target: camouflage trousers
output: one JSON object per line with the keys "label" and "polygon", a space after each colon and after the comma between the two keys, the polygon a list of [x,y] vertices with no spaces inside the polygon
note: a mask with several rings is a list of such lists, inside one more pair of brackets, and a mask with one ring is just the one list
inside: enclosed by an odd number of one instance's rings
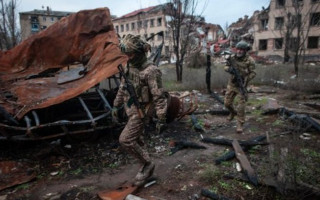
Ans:
{"label": "camouflage trousers", "polygon": [[144,125],[142,119],[140,118],[136,107],[132,104],[130,108],[126,105],[125,106],[125,110],[128,117],[128,121],[119,138],[119,141],[121,145],[128,153],[136,158],[143,164],[147,163],[145,162],[150,162],[150,159],[149,154],[144,146],[143,137],[144,129]]}
{"label": "camouflage trousers", "polygon": [[[245,122],[245,106],[246,108],[245,100],[245,96],[241,94],[238,88],[229,84],[228,83],[227,90],[227,91],[225,95],[224,102],[225,107],[232,113],[235,114],[237,114],[237,118],[238,122],[243,123]],[[238,95],[239,100],[237,110],[235,110],[233,103],[234,100],[237,95]]]}

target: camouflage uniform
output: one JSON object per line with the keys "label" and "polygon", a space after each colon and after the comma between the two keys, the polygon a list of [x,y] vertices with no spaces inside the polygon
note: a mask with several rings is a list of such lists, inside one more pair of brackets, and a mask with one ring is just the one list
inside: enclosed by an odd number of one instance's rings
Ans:
{"label": "camouflage uniform", "polygon": [[[143,111],[146,115],[144,119],[140,118],[136,105],[130,103],[130,96],[127,90],[124,88],[125,84],[124,79],[122,80],[116,97],[114,101],[114,107],[119,107],[124,104],[126,113],[128,117],[128,121],[120,136],[119,141],[122,146],[129,153],[140,161],[142,165],[146,165],[146,163],[151,163],[149,155],[144,145],[142,136],[144,132],[144,120],[150,116],[151,118],[149,110],[155,110],[159,121],[166,122],[167,100],[162,86],[161,71],[152,63],[147,61],[145,52],[137,52],[135,43],[131,40],[133,36],[139,42],[141,42],[138,36],[129,35],[126,41],[122,43],[121,50],[126,53],[129,50],[133,49],[137,56],[130,61],[126,71],[127,78],[133,85]],[[141,175],[143,168],[141,168],[137,176]]]}
{"label": "camouflage uniform", "polygon": [[[129,67],[127,78],[133,83],[137,95],[140,103],[142,106],[142,111],[148,115],[145,117],[151,117],[148,111],[154,107],[156,111],[157,117],[162,120],[165,120],[166,116],[167,104],[167,100],[164,94],[161,81],[161,72],[156,66],[149,62],[145,62],[140,68],[133,68]],[[133,104],[129,107],[127,103],[130,98],[129,94],[124,87],[124,81],[122,81],[117,95],[114,101],[114,107],[120,107],[124,102],[126,113],[128,117],[128,122],[121,134],[119,140],[122,146],[130,153],[138,159],[143,163],[150,161],[149,155],[143,147],[143,143],[141,139],[144,129],[143,121],[139,116],[136,106]]]}
{"label": "camouflage uniform", "polygon": [[[232,75],[229,79],[227,87],[227,91],[225,95],[224,103],[226,108],[230,111],[231,115],[231,116],[236,115],[237,115],[237,119],[239,126],[243,126],[242,125],[245,121],[245,96],[240,93],[239,88],[235,80],[234,75]],[[246,55],[243,57],[239,57],[233,56],[229,59],[232,59],[235,66],[234,66],[239,72],[244,81],[245,87],[247,87],[249,81],[253,79],[254,78],[256,74],[253,70],[255,69],[255,65],[254,61],[250,56]],[[238,94],[239,100],[237,112],[233,106],[233,102],[235,98]],[[230,120],[233,118],[232,116]]]}

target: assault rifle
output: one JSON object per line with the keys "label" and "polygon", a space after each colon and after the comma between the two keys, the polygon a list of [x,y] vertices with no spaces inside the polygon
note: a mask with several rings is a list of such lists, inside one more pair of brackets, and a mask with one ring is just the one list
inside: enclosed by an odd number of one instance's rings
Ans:
{"label": "assault rifle", "polygon": [[162,38],[162,42],[157,48],[149,57],[148,59],[153,61],[156,66],[159,66],[160,59],[161,57],[161,53],[163,48],[164,42],[164,32],[162,31],[159,32],[155,34],[153,34],[149,37],[145,39],[148,41],[152,39],[157,35],[161,36]]}
{"label": "assault rifle", "polygon": [[136,93],[133,85],[128,79],[121,64],[118,67],[119,72],[122,77],[124,78],[125,82],[125,88],[128,92],[130,96],[130,97],[129,101],[133,101],[132,102],[136,107],[140,118],[142,119],[144,118],[144,114],[141,108],[141,104],[140,104]]}
{"label": "assault rifle", "polygon": [[236,83],[238,86],[241,94],[245,97],[245,101],[249,100],[248,99],[248,94],[246,93],[248,93],[243,79],[240,74],[238,70],[236,69],[232,59],[231,58],[231,57],[227,59],[227,64],[229,67],[227,71],[229,73],[233,75],[234,75]]}

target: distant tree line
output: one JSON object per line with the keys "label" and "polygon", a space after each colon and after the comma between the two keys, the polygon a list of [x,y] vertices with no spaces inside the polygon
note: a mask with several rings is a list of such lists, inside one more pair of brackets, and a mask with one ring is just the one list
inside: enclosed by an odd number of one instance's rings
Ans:
{"label": "distant tree line", "polygon": [[0,49],[3,50],[8,50],[12,48],[17,45],[20,41],[21,40],[21,36],[20,31],[17,24],[17,0],[0,0]]}

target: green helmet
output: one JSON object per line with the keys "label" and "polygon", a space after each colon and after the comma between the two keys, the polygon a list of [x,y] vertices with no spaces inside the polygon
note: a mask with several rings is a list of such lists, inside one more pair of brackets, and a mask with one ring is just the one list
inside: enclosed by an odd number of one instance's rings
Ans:
{"label": "green helmet", "polygon": [[242,40],[243,41],[241,41],[236,44],[236,48],[238,49],[242,49],[247,51],[250,50],[250,45],[246,42]]}

